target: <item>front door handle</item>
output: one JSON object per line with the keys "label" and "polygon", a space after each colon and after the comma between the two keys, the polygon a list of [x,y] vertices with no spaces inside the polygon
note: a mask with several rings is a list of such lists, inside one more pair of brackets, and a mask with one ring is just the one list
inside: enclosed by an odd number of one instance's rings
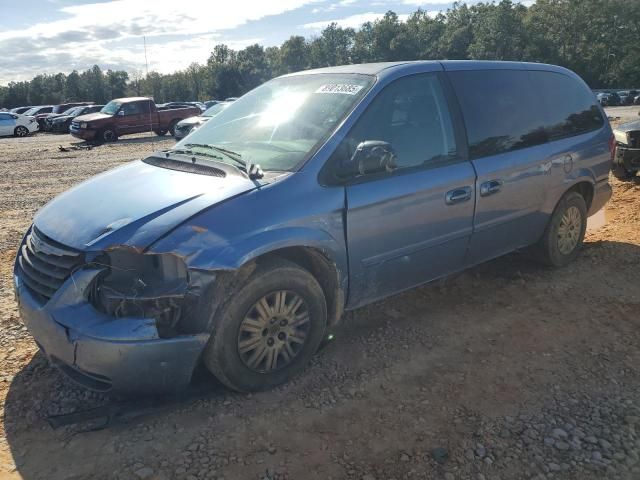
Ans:
{"label": "front door handle", "polygon": [[445,196],[445,202],[447,205],[451,205],[464,202],[470,200],[472,195],[472,188],[469,186],[465,186],[447,192]]}
{"label": "front door handle", "polygon": [[492,195],[500,191],[502,187],[503,183],[501,180],[489,180],[491,181],[483,182],[480,186],[480,195],[484,197],[487,196]]}

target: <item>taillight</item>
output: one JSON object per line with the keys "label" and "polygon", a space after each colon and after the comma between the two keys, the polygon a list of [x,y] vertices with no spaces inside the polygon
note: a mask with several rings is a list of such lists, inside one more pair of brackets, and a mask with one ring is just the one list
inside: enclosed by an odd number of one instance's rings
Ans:
{"label": "taillight", "polygon": [[609,141],[609,143],[610,159],[612,163],[614,162],[616,149],[616,141],[615,137],[612,132]]}

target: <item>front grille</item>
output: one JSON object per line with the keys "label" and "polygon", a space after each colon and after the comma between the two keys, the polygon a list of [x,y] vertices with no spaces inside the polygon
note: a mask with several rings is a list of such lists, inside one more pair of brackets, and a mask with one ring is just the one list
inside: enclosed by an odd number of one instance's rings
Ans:
{"label": "front grille", "polygon": [[51,297],[70,276],[74,270],[84,263],[84,257],[82,253],[60,244],[50,239],[33,227],[21,248],[18,257],[18,263],[21,278],[30,291],[47,300]]}
{"label": "front grille", "polygon": [[79,129],[80,127],[80,123],[75,121],[73,121],[71,125],[73,129]]}

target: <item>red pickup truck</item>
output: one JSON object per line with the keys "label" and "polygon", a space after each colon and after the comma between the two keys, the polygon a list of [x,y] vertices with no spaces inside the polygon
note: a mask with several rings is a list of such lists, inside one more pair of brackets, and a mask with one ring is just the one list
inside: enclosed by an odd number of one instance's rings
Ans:
{"label": "red pickup truck", "polygon": [[176,123],[184,119],[201,113],[198,107],[159,108],[152,99],[145,97],[131,97],[112,100],[98,112],[77,117],[73,121],[70,128],[70,132],[73,136],[86,140],[101,142],[109,142],[116,141],[119,136],[130,134],[152,131],[159,135],[164,135],[169,131],[173,136]]}

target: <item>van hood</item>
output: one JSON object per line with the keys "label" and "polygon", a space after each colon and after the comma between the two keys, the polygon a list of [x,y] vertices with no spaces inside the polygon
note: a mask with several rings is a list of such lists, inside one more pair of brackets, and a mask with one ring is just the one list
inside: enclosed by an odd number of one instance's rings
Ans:
{"label": "van hood", "polygon": [[143,249],[187,219],[204,209],[256,188],[269,181],[266,177],[259,183],[232,171],[221,177],[186,172],[159,167],[139,161],[135,161],[87,180],[58,196],[42,208],[34,217],[34,224],[37,229],[53,240],[81,251],[99,251],[109,247],[121,245]]}
{"label": "van hood", "polygon": [[95,112],[95,113],[86,114],[81,116],[76,117],[74,120],[81,122],[88,122],[110,118],[113,116],[99,112]]}

